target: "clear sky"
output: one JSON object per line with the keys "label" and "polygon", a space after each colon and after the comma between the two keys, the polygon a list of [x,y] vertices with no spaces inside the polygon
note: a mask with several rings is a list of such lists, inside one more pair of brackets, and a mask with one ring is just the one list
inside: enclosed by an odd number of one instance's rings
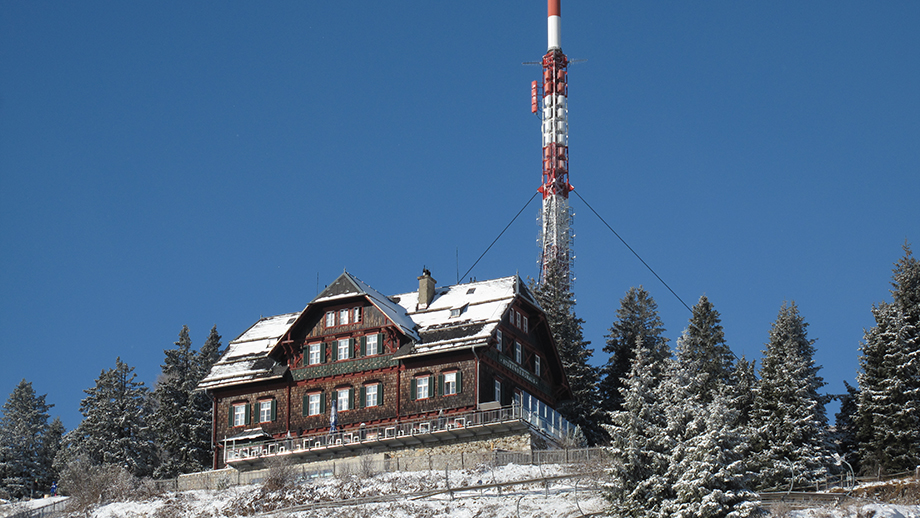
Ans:
{"label": "clear sky", "polygon": [[[69,430],[78,424],[82,392],[120,356],[150,386],[184,323],[198,348],[215,323],[227,344],[261,316],[300,310],[345,268],[386,295],[416,290],[423,266],[442,284],[454,284],[530,198],[540,183],[540,123],[530,112],[530,84],[541,68],[520,63],[539,59],[546,51],[545,0],[497,2],[64,2],[0,1],[0,395],[4,400],[23,377],[48,398]],[[920,252],[920,1],[622,2],[562,0],[562,47],[571,59],[588,59],[569,70],[570,179],[579,192],[690,306],[704,293],[721,313],[728,343],[737,354],[758,360],[782,302],[795,300],[809,326],[829,393],[841,393],[844,379],[854,383],[863,328],[872,326],[871,305],[889,298],[891,269],[906,239]],[[677,339],[690,314],[574,195],[577,311],[600,364],[607,359],[601,348],[623,293],[641,284],[656,298],[669,338]],[[540,207],[536,198],[469,275],[482,279],[510,275],[537,277],[536,217]]]}

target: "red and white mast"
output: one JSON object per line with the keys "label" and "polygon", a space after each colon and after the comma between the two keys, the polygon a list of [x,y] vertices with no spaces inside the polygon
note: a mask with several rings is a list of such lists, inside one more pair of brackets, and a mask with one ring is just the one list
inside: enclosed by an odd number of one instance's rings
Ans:
{"label": "red and white mast", "polygon": [[573,280],[572,271],[573,256],[571,247],[574,236],[571,225],[573,216],[568,203],[568,195],[573,189],[569,182],[568,170],[567,79],[568,57],[561,51],[561,17],[560,0],[548,0],[548,52],[543,56],[542,111],[539,105],[538,98],[541,88],[537,81],[532,82],[532,112],[541,112],[543,156],[542,183],[538,190],[542,193],[543,201],[540,219],[541,228],[540,241],[542,249],[541,260],[541,283],[544,279],[550,263],[556,262],[563,274],[564,288],[569,289]]}

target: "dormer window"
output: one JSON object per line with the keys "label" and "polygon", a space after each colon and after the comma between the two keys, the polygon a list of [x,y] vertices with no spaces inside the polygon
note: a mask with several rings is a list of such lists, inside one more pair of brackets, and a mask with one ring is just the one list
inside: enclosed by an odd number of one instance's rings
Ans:
{"label": "dormer window", "polygon": [[330,328],[335,326],[335,312],[331,311],[330,311],[326,313],[325,318],[325,327]]}
{"label": "dormer window", "polygon": [[451,309],[450,318],[458,317],[465,312],[469,305],[465,304],[464,306],[457,308],[455,308]]}
{"label": "dormer window", "polygon": [[352,322],[355,323],[360,323],[361,321],[361,307],[357,307],[352,310],[353,314]]}
{"label": "dormer window", "polygon": [[343,309],[339,311],[339,325],[345,325],[350,323],[350,310],[348,309]]}

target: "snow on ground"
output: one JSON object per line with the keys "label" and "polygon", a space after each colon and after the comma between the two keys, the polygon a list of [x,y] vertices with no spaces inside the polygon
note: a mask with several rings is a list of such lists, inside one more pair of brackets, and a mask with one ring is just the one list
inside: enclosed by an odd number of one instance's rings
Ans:
{"label": "snow on ground", "polygon": [[869,517],[876,518],[920,518],[920,506],[908,506],[888,504],[871,504],[862,504],[847,506],[841,509],[815,509],[804,511],[793,511],[788,515],[795,518],[865,518]]}
{"label": "snow on ground", "polygon": [[16,502],[10,502],[0,499],[0,518],[13,515],[19,512],[29,509],[34,509],[50,505],[54,503],[65,499],[67,497],[55,496],[57,497],[40,498]]}

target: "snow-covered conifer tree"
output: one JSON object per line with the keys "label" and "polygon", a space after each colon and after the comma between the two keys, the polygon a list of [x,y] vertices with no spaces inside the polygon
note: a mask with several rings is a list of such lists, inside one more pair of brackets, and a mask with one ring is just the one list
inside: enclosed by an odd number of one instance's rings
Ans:
{"label": "snow-covered conifer tree", "polygon": [[[657,312],[657,305],[649,293],[641,287],[631,288],[621,300],[616,319],[609,330],[604,352],[611,354],[602,371],[603,378],[600,383],[600,396],[603,409],[609,412],[621,409],[624,397],[621,390],[624,380],[629,373],[635,356],[636,344],[643,342],[653,356],[649,360],[651,369],[657,372],[664,368],[663,359],[670,354],[666,345],[668,340],[663,335],[665,330]],[[667,355],[661,356],[662,351],[667,351]]]}
{"label": "snow-covered conifer tree", "polygon": [[54,440],[53,435],[49,434],[48,413],[53,405],[46,403],[46,395],[37,395],[30,382],[23,379],[12,392],[2,408],[3,416],[0,420],[0,488],[4,489],[10,496],[17,498],[29,496],[32,490],[42,491],[48,488],[42,485],[51,477],[50,463],[44,455],[47,447],[53,447],[48,442]]}
{"label": "snow-covered conifer tree", "polygon": [[163,478],[175,477],[180,474],[203,470],[209,466],[211,455],[210,428],[210,405],[207,395],[196,391],[197,384],[206,373],[204,362],[211,361],[220,345],[220,338],[214,327],[206,349],[197,354],[192,350],[188,327],[183,325],[174,349],[164,350],[165,357],[161,375],[153,394],[157,407],[152,421],[158,447],[159,463],[154,473],[154,477]]}
{"label": "snow-covered conifer tree", "polygon": [[61,470],[72,460],[83,458],[93,464],[113,464],[123,467],[136,476],[145,476],[151,474],[155,466],[156,458],[152,432],[148,424],[150,409],[149,391],[142,382],[137,381],[133,369],[117,358],[115,368],[102,371],[94,387],[85,390],[87,397],[81,401],[80,410],[84,418],[76,428],[64,436],[64,445],[55,460],[55,468]]}
{"label": "snow-covered conifer tree", "polygon": [[760,381],[757,387],[752,413],[753,448],[757,471],[758,488],[765,489],[787,484],[794,479],[794,483],[807,485],[824,478],[835,463],[831,455],[832,449],[828,434],[825,405],[828,398],[818,392],[826,384],[818,374],[820,367],[814,364],[814,340],[807,338],[807,325],[794,303],[784,303],[772,327],[760,370]]}
{"label": "snow-covered conifer tree", "polygon": [[892,283],[893,303],[882,302],[872,309],[876,325],[866,332],[859,362],[861,371],[857,377],[859,388],[857,422],[857,434],[860,471],[874,473],[880,470],[888,473],[914,469],[920,462],[920,262],[912,256],[911,248],[904,244],[905,255],[895,265]]}
{"label": "snow-covered conifer tree", "polygon": [[607,417],[598,404],[599,369],[589,364],[593,351],[589,348],[590,342],[583,339],[582,326],[583,320],[577,317],[574,311],[575,301],[573,293],[564,287],[564,275],[560,272],[555,262],[551,262],[546,269],[543,283],[531,283],[531,288],[545,313],[570,387],[574,396],[572,400],[561,404],[558,409],[567,420],[580,427],[588,443],[593,445],[606,442],[607,438],[601,424]]}
{"label": "snow-covered conifer tree", "polygon": [[611,413],[611,424],[606,427],[611,439],[610,451],[613,457],[613,467],[608,474],[606,489],[611,505],[611,514],[639,518],[660,516],[661,507],[671,494],[670,482],[667,477],[671,444],[667,434],[667,419],[664,405],[659,396],[664,370],[659,364],[662,353],[660,341],[653,344],[654,348],[646,346],[639,335],[631,369],[624,378],[621,409]]}

